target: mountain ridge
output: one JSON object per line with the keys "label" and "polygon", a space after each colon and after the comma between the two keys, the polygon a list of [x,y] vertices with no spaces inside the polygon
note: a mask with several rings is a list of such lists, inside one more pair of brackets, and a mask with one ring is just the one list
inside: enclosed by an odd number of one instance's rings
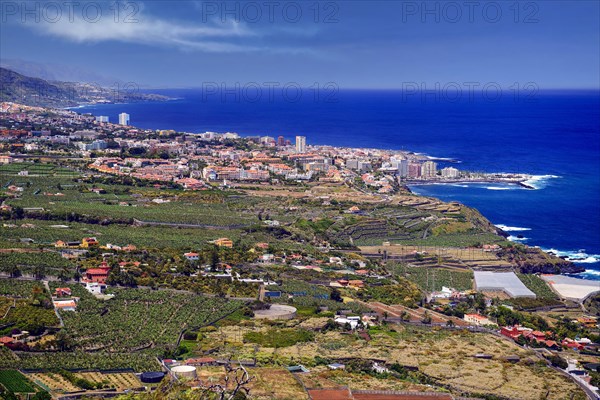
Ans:
{"label": "mountain ridge", "polygon": [[167,96],[147,93],[140,93],[138,86],[132,85],[117,89],[106,88],[95,84],[76,82],[50,81],[39,78],[27,76],[6,68],[0,67],[0,101],[9,101],[31,106],[59,108],[74,107],[85,104],[112,103],[122,103],[164,101],[170,100]]}

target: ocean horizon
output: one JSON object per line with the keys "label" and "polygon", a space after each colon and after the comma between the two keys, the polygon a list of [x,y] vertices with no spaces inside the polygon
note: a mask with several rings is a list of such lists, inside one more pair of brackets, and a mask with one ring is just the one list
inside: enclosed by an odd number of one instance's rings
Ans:
{"label": "ocean horizon", "polygon": [[399,90],[342,90],[317,96],[312,91],[296,101],[280,96],[253,101],[240,95],[208,95],[200,89],[154,90],[175,99],[159,103],[103,104],[78,107],[77,112],[109,116],[111,122],[116,122],[121,111],[131,115],[131,125],[146,129],[171,129],[189,133],[216,132],[235,132],[243,136],[266,135],[291,139],[296,135],[307,136],[307,144],[414,151],[430,156],[442,167],[450,165],[469,171],[526,173],[535,176],[528,183],[534,190],[511,184],[464,183],[411,185],[412,192],[446,201],[457,201],[477,209],[494,224],[507,232],[513,241],[539,247],[583,266],[586,272],[572,276],[600,281],[600,160],[597,156],[600,150],[600,93],[587,90],[558,90],[540,91],[534,97],[518,98],[508,93],[493,101],[479,96],[452,101],[446,96],[408,96]]}

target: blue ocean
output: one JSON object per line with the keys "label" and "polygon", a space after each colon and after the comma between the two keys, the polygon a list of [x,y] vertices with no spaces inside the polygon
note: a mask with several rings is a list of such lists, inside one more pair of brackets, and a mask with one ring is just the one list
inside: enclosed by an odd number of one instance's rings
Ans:
{"label": "blue ocean", "polygon": [[528,173],[537,176],[530,184],[536,189],[532,190],[513,185],[487,184],[452,184],[412,186],[413,192],[446,200],[455,200],[478,209],[495,224],[504,228],[513,240],[533,246],[537,246],[578,263],[587,269],[577,277],[600,280],[600,94],[596,91],[541,91],[532,96],[518,98],[507,92],[498,99],[443,96],[408,96],[400,91],[345,90],[316,94],[307,89],[300,98],[280,95],[256,97],[225,93],[207,95],[206,91],[189,89],[152,91],[176,98],[169,102],[97,105],[78,108],[79,112],[110,116],[110,122],[116,122],[121,111],[131,114],[131,125],[151,129],[169,129],[197,133],[208,131],[223,132],[236,132],[243,136],[254,135],[284,136],[292,140],[295,135],[306,135],[308,144],[313,144],[410,150],[437,158],[440,167],[452,165],[460,169],[475,171]]}

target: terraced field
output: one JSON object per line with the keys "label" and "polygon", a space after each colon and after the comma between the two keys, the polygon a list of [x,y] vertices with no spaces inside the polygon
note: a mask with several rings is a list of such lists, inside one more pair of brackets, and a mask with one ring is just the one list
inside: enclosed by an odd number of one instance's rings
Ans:
{"label": "terraced field", "polygon": [[75,392],[81,389],[74,385],[63,377],[58,374],[52,373],[31,373],[27,374],[28,378],[48,391],[55,392]]}
{"label": "terraced field", "polygon": [[111,387],[115,388],[119,390],[129,389],[139,387],[142,385],[140,381],[135,374],[131,373],[112,373],[90,372],[83,372],[81,373],[77,373],[76,376],[80,377],[92,382],[97,383],[103,383],[107,384]]}
{"label": "terraced field", "polygon": [[[112,373],[90,372],[75,373],[76,377],[82,378],[95,383],[102,383],[107,386],[121,391],[127,389],[135,388],[141,386],[141,383],[135,374],[131,373]],[[82,390],[59,374],[49,372],[47,373],[33,373],[27,374],[28,378],[45,389],[54,392],[73,392]]]}

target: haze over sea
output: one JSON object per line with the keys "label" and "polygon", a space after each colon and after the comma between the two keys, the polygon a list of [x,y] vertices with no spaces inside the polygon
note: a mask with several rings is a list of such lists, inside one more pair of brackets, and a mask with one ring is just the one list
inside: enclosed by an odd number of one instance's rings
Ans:
{"label": "haze over sea", "polygon": [[152,91],[178,99],[164,103],[115,104],[87,106],[76,111],[109,116],[111,122],[118,122],[118,113],[125,112],[131,115],[131,125],[151,129],[169,129],[197,133],[208,131],[238,133],[242,136],[256,135],[283,136],[292,140],[294,135],[305,135],[309,144],[410,150],[434,157],[457,160],[456,164],[446,161],[438,161],[440,167],[452,164],[460,169],[476,171],[529,173],[538,176],[531,183],[537,190],[530,190],[514,185],[486,184],[443,184],[412,186],[414,192],[448,201],[455,200],[478,209],[495,224],[504,227],[514,240],[555,252],[585,266],[586,272],[575,276],[600,281],[600,94],[596,91],[541,91],[532,96],[515,98],[513,91],[505,90],[499,100],[493,101],[477,94],[470,99],[466,91],[458,101],[450,101],[453,96],[407,95],[399,91],[342,90],[338,92],[321,92],[318,100],[313,90],[305,89],[299,101],[289,101],[276,93],[272,99],[265,92],[259,101],[252,102],[251,95],[207,94],[198,89]]}

